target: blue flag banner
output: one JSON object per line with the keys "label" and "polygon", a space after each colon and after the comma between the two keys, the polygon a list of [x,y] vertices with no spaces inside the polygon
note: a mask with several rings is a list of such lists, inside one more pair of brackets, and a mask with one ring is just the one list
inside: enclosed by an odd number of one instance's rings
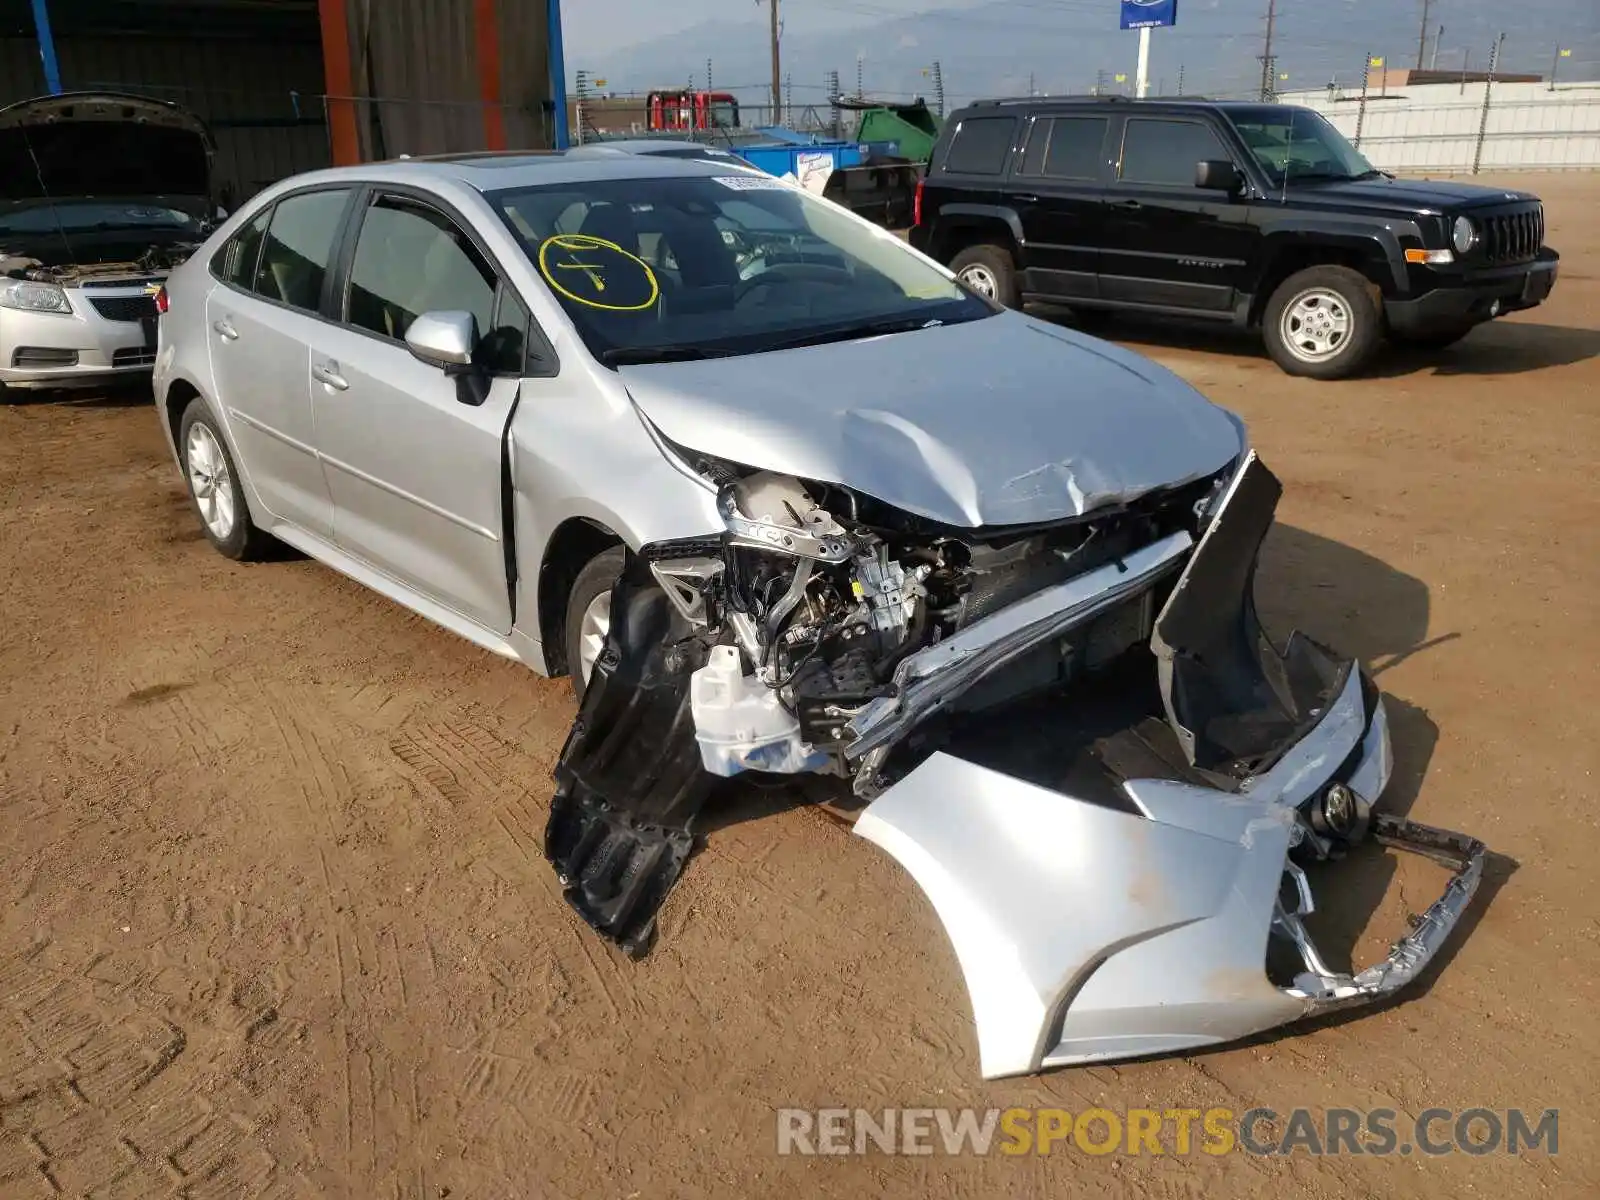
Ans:
{"label": "blue flag banner", "polygon": [[1121,23],[1120,28],[1124,30],[1146,28],[1175,26],[1176,20],[1177,0],[1120,0]]}

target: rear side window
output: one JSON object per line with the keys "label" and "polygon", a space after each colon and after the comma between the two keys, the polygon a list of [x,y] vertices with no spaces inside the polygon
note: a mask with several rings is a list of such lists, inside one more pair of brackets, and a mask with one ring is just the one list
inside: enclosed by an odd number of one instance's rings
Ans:
{"label": "rear side window", "polygon": [[1199,122],[1140,118],[1128,120],[1124,136],[1119,178],[1122,182],[1182,186],[1193,186],[1196,164],[1203,160],[1228,160],[1232,157],[1210,127]]}
{"label": "rear side window", "polygon": [[1071,179],[1094,179],[1099,177],[1103,146],[1109,121],[1103,117],[1056,117],[1051,128],[1043,164],[1043,175]]}
{"label": "rear side window", "polygon": [[212,272],[225,282],[246,290],[251,288],[259,261],[261,247],[271,213],[270,207],[237,232],[222,248],[212,262]]}
{"label": "rear side window", "polygon": [[965,118],[958,125],[944,159],[943,170],[951,173],[989,175],[997,175],[1003,170],[1007,154],[1010,149],[1015,122],[1014,117],[996,117]]}
{"label": "rear side window", "polygon": [[328,269],[333,245],[351,190],[340,189],[299,194],[282,200],[274,208],[262,250],[253,290],[263,297],[312,312],[319,310],[324,280]]}

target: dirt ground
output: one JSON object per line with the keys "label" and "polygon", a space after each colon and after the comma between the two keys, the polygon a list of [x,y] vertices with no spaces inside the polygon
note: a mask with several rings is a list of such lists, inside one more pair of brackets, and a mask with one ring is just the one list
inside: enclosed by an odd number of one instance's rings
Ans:
{"label": "dirt ground", "polygon": [[[930,906],[894,861],[813,808],[722,821],[666,906],[658,949],[640,964],[618,957],[566,908],[540,851],[553,763],[574,710],[566,687],[487,654],[305,559],[240,568],[204,543],[145,397],[96,398],[0,407],[0,1197],[373,1197],[678,1196],[759,1194],[1060,1197],[1122,1189],[1135,1196],[1595,1195],[1600,915],[1596,789],[1600,640],[1600,178],[1548,175],[1520,181],[1545,195],[1562,278],[1546,307],[1496,324],[1435,359],[1389,356],[1364,380],[1326,385],[1286,378],[1246,339],[1118,323],[1111,330],[1242,414],[1287,489],[1262,570],[1262,609],[1280,635],[1291,623],[1372,663],[1390,700],[1398,751],[1391,803],[1422,820],[1479,835],[1497,854],[1475,906],[1441,963],[1399,1005],[1213,1052],[983,1084],[962,977]],[[824,1106],[1162,1106],[1560,1108],[1561,1154],[1433,1159],[1190,1157],[792,1158],[775,1154],[775,1109]],[[1368,962],[1442,881],[1374,853],[1325,924],[1333,952]]]}

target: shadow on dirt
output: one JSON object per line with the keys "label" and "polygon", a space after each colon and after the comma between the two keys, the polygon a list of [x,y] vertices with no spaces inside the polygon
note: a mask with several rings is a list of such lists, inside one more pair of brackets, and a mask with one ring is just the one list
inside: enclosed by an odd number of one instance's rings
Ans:
{"label": "shadow on dirt", "polygon": [[[1384,346],[1357,378],[1395,378],[1417,374],[1501,376],[1531,372],[1600,357],[1600,331],[1502,319],[1482,325],[1453,346],[1437,350],[1426,350],[1393,343]],[[1176,349],[1226,355],[1278,370],[1267,356],[1258,332],[1242,330],[1226,324],[1175,319],[1163,320],[1129,314],[1077,318],[1072,314],[1055,308],[1040,308],[1035,315],[1083,332],[1138,349]]]}
{"label": "shadow on dirt", "polygon": [[6,389],[0,404],[19,409],[47,406],[70,408],[129,408],[154,404],[150,383],[146,379],[137,382],[121,383],[78,389],[43,390],[11,388]]}

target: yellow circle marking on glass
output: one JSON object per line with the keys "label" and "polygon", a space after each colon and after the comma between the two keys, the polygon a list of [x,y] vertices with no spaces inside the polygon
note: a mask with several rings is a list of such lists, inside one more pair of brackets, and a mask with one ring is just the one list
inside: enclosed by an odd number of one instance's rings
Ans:
{"label": "yellow circle marking on glass", "polygon": [[[541,273],[553,289],[575,302],[597,309],[620,312],[640,311],[653,307],[660,295],[658,280],[647,262],[611,241],[591,235],[575,234],[558,234],[545,239],[538,251],[537,261]],[[581,261],[559,262],[553,265],[548,261],[551,248],[566,251],[569,255],[598,250],[609,252],[637,266],[650,286],[649,296],[640,304],[616,304],[576,293],[564,285],[557,277],[555,269],[577,270],[585,276],[596,293],[605,293],[605,265]]]}

